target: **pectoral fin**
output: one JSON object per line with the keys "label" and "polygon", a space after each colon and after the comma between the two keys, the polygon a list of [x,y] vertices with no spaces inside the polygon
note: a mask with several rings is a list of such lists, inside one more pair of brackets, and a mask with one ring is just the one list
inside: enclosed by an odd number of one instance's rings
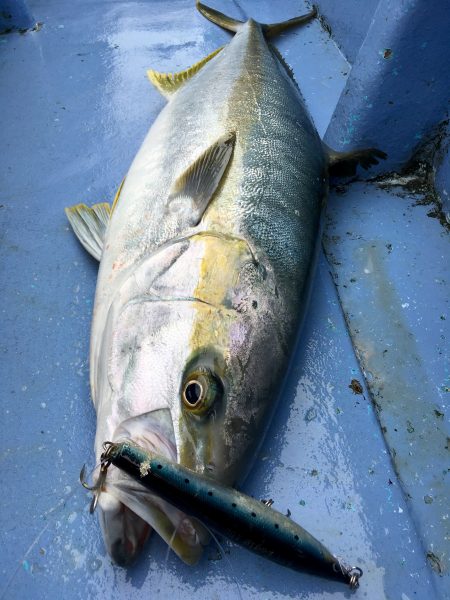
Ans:
{"label": "pectoral fin", "polygon": [[332,176],[350,176],[355,175],[357,166],[359,165],[366,170],[372,166],[378,164],[380,159],[384,160],[387,158],[387,154],[380,150],[375,148],[362,149],[348,152],[339,152],[332,149],[325,145],[325,147],[329,157],[329,174]]}
{"label": "pectoral fin", "polygon": [[204,152],[189,168],[178,177],[171,188],[168,200],[169,212],[176,213],[185,218],[190,226],[196,226],[200,221],[221,180],[232,155],[235,139],[235,134],[230,134],[221,138]]}
{"label": "pectoral fin", "polygon": [[65,209],[66,214],[74,232],[82,245],[95,259],[100,260],[102,254],[105,234],[111,211],[109,203],[99,203],[89,207],[84,204],[79,204]]}

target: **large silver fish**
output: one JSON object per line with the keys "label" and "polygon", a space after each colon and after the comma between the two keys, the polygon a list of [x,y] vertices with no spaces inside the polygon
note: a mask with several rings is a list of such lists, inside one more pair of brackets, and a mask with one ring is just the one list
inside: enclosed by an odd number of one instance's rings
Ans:
{"label": "large silver fish", "polygon": [[[344,154],[329,151],[320,140],[287,65],[267,39],[289,27],[309,22],[315,12],[281,24],[261,25],[252,20],[242,23],[198,3],[202,15],[236,34],[230,43],[182,73],[170,75],[149,71],[150,79],[169,101],[152,126],[110,208],[108,204],[78,205],[66,210],[73,229],[86,249],[100,261],[91,337],[91,391],[97,414],[96,454],[99,459],[104,441],[130,440],[230,486],[245,475],[267,427],[288,366],[305,309],[309,274],[312,268],[319,235],[321,213],[327,196],[329,168],[353,172],[359,162],[366,168],[384,154],[374,149]],[[101,481],[101,494],[97,492],[102,530],[109,553],[119,565],[132,562],[153,527],[185,562],[196,563],[208,538],[200,525],[114,468]]]}

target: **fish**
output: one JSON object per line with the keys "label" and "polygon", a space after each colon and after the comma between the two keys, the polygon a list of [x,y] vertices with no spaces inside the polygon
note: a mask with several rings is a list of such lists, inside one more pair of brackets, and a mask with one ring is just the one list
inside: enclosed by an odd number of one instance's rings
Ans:
{"label": "fish", "polygon": [[363,572],[359,567],[349,567],[333,554],[320,542],[290,518],[289,514],[285,515],[273,509],[270,501],[259,501],[235,489],[216,482],[209,477],[202,476],[167,459],[145,450],[131,443],[124,442],[117,444],[105,442],[102,463],[106,472],[111,465],[121,469],[146,488],[162,497],[178,508],[185,511],[219,533],[253,552],[280,564],[298,571],[304,571],[347,584],[353,589],[357,588]]}
{"label": "fish", "polygon": [[[375,148],[342,153],[328,148],[318,135],[290,69],[270,40],[285,30],[307,24],[318,14],[315,8],[310,13],[281,23],[261,24],[252,19],[241,22],[196,1],[200,14],[234,35],[229,43],[180,73],[147,72],[150,80],[168,101],[155,120],[111,203],[76,204],[65,211],[80,244],[100,262],[95,297],[90,344],[90,387],[97,418],[95,454],[99,462],[105,441],[129,441],[226,486],[240,485],[248,474],[276,407],[304,318],[321,230],[322,214],[326,203],[329,176],[354,173],[358,165],[367,168],[387,155]],[[108,473],[99,470],[94,495],[106,549],[116,563],[125,567],[136,559],[154,529],[186,564],[196,564],[210,535],[197,521],[117,469]]]}

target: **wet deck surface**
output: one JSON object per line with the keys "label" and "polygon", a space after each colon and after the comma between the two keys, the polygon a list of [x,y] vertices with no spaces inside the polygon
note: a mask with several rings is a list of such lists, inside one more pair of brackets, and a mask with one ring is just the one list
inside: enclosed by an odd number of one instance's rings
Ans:
{"label": "wet deck surface", "polygon": [[[4,412],[1,426],[3,495],[0,580],[1,598],[191,598],[236,598],[260,598],[348,598],[346,587],[284,569],[223,541],[224,554],[211,544],[200,564],[193,568],[182,564],[155,535],[138,563],[127,571],[112,565],[105,553],[96,518],[88,515],[88,499],[78,483],[79,468],[87,460],[92,463],[95,422],[88,386],[88,343],[97,265],[79,246],[65,221],[64,206],[110,200],[164,101],[145,79],[146,68],[174,71],[187,67],[227,41],[228,36],[196,14],[191,0],[140,2],[79,2],[30,1],[34,19],[44,24],[40,32],[0,36],[2,94],[4,172],[0,212],[2,226],[1,269],[3,340],[1,370]],[[274,498],[276,509],[287,512],[345,561],[360,565],[365,572],[356,598],[444,598],[448,578],[438,576],[442,531],[448,519],[439,485],[445,491],[448,448],[448,374],[445,370],[449,315],[446,295],[448,243],[441,225],[410,197],[379,190],[375,185],[360,183],[330,198],[325,242],[329,261],[321,254],[305,329],[285,394],[244,491],[258,498]],[[325,133],[350,67],[317,22],[302,30],[282,37],[277,45],[293,68],[320,133]],[[260,21],[278,21],[299,13],[298,2],[287,1],[281,6],[247,0],[239,5]],[[214,6],[240,17],[235,4],[223,1]],[[349,385],[354,378],[363,384],[363,394],[354,394]],[[419,410],[412,411],[408,397],[425,399]],[[395,448],[400,482],[387,448]],[[370,395],[377,400],[384,437]],[[357,348],[370,390],[354,353]],[[411,412],[400,417],[392,406]],[[425,253],[416,241],[427,239]],[[421,453],[426,438],[429,452]],[[405,490],[414,497],[406,502]]]}

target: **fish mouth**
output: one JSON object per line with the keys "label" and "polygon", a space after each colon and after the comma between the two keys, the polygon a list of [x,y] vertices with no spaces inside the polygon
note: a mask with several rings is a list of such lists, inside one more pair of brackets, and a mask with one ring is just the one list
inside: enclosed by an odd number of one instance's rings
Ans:
{"label": "fish mouth", "polygon": [[[127,566],[136,560],[153,528],[183,561],[190,565],[196,564],[202,555],[203,549],[209,540],[209,534],[200,522],[190,517],[141,485],[125,473],[116,468],[110,467],[98,503],[100,510],[100,522],[106,547],[113,560],[121,566]],[[117,442],[129,441],[147,450],[161,455],[173,461],[177,460],[175,437],[170,411],[166,409],[159,409],[129,419],[121,423],[114,433],[112,441]]]}

